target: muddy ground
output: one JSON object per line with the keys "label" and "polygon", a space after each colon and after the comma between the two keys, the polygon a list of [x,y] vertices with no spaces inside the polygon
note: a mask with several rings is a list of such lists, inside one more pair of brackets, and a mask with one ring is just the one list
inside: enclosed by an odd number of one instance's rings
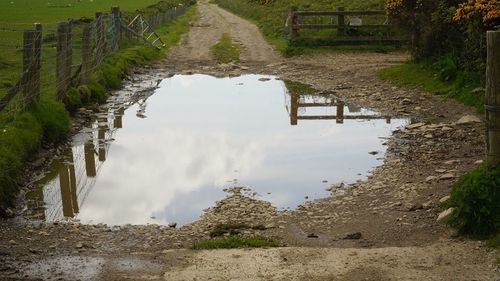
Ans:
{"label": "muddy ground", "polygon": [[[104,225],[50,224],[27,219],[21,202],[14,218],[0,221],[0,280],[496,280],[500,278],[500,270],[496,260],[500,255],[480,242],[464,240],[436,221],[442,201],[458,177],[479,164],[484,154],[483,126],[474,110],[450,100],[415,90],[395,87],[377,78],[376,70],[403,62],[408,58],[406,53],[339,53],[308,55],[287,59],[282,58],[266,43],[254,25],[201,0],[198,6],[201,18],[191,24],[191,30],[165,60],[149,68],[136,70],[136,78],[153,79],[175,73],[202,73],[218,75],[238,75],[246,73],[274,74],[286,79],[307,83],[319,90],[333,91],[342,99],[361,106],[375,109],[386,115],[412,117],[413,124],[394,133],[393,137],[387,140],[388,151],[383,165],[375,169],[369,179],[349,186],[336,186],[343,191],[329,198],[307,203],[295,210],[280,213],[268,203],[247,196],[241,190],[233,190],[228,197],[207,211],[198,221],[178,229],[156,225],[109,227]],[[274,249],[205,251],[187,250],[194,241],[206,238],[216,224],[236,222],[259,226],[259,230],[244,230],[243,234],[268,236],[285,243],[290,247]],[[209,49],[227,31],[242,47],[241,63],[218,65],[211,56]]]}

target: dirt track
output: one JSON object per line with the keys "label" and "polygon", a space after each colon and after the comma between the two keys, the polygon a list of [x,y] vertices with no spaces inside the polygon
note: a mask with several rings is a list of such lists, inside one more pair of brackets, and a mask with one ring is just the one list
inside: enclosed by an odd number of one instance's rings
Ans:
{"label": "dirt track", "polygon": [[179,47],[172,49],[167,60],[172,62],[202,62],[213,61],[210,51],[211,46],[215,45],[224,33],[228,33],[235,41],[241,45],[241,56],[240,58],[242,62],[262,62],[269,63],[275,61],[279,58],[278,54],[270,47],[261,35],[260,32],[256,26],[224,10],[213,4],[208,4],[208,1],[204,0],[198,3],[199,20],[191,25],[190,31],[183,39]]}
{"label": "dirt track", "polygon": [[[352,103],[373,108],[392,116],[409,116],[427,125],[399,131],[387,142],[388,154],[384,165],[375,170],[369,180],[352,185],[347,194],[305,204],[296,210],[282,214],[260,207],[265,203],[235,196],[223,200],[220,204],[233,200],[240,202],[239,206],[219,211],[210,210],[199,221],[177,230],[154,226],[127,227],[112,229],[105,226],[53,225],[26,222],[19,218],[0,222],[0,280],[278,280],[497,280],[500,276],[498,265],[494,259],[499,255],[480,242],[461,240],[450,230],[436,222],[440,199],[449,193],[449,188],[456,178],[472,168],[483,156],[482,123],[456,124],[457,120],[468,114],[475,115],[473,110],[455,102],[414,90],[400,89],[379,80],[376,76],[377,69],[403,62],[408,56],[403,53],[341,53],[304,56],[291,59],[280,58],[264,40],[255,26],[204,1],[199,2],[200,17],[178,47],[173,49],[166,60],[152,69],[139,73],[205,73],[217,75],[237,75],[247,73],[268,73],[311,84],[317,89],[335,91],[338,96]],[[189,247],[194,240],[205,238],[214,222],[237,221],[251,218],[255,224],[265,223],[268,228],[256,233],[285,241],[291,248],[197,252],[179,249]],[[241,64],[217,65],[208,51],[226,31],[242,45]],[[247,204],[257,205],[254,215],[242,217],[241,210]],[[360,239],[344,239],[346,234],[362,233]],[[440,179],[443,174],[453,174],[452,178]],[[309,233],[317,234],[318,238],[306,238]],[[437,178],[428,181],[430,175]]]}

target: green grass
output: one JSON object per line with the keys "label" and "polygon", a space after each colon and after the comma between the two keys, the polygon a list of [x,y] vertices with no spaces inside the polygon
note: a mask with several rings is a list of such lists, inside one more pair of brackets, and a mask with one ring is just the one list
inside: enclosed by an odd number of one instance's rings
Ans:
{"label": "green grass", "polygon": [[231,236],[226,237],[200,241],[193,244],[192,249],[196,250],[211,249],[222,249],[245,248],[258,248],[279,247],[283,247],[283,244],[266,238],[258,237],[249,237]]}
{"label": "green grass", "polygon": [[[66,139],[70,126],[70,119],[69,114],[62,103],[55,101],[54,87],[51,81],[43,80],[40,102],[25,112],[15,112],[11,109],[16,105],[15,99],[5,110],[0,113],[0,217],[7,207],[11,206],[17,190],[17,180],[25,163],[39,147],[42,142],[57,142]],[[188,22],[196,18],[196,9],[192,7],[175,20],[160,28],[157,31],[168,47],[160,51],[145,45],[130,45],[114,53],[106,59],[99,69],[92,75],[92,81],[88,84],[71,89],[68,93],[70,102],[69,109],[75,109],[87,102],[104,102],[108,95],[107,90],[121,87],[121,80],[128,70],[136,66],[147,64],[164,56],[170,47],[176,44],[184,33],[188,31]],[[48,63],[43,65],[50,71],[52,64]]]}
{"label": "green grass", "polygon": [[459,71],[448,63],[442,61],[437,63],[421,63],[409,62],[384,69],[379,72],[379,78],[389,81],[398,86],[414,88],[417,88],[436,95],[440,95],[455,99],[460,102],[474,107],[481,112],[483,111],[484,91],[484,85],[480,75],[476,73],[468,73]]}
{"label": "green grass", "polygon": [[[309,0],[305,1],[291,0],[274,0],[270,5],[260,5],[258,1],[240,0],[214,0],[213,2],[226,9],[253,22],[258,26],[269,43],[284,55],[292,55],[304,53],[306,51],[314,51],[315,48],[294,47],[289,45],[288,40],[288,31],[285,25],[290,7],[294,6],[298,6],[300,10],[335,10],[337,6],[342,6],[348,9],[384,9],[386,0]],[[318,35],[327,36],[334,35],[336,31],[321,31],[319,35],[310,33],[307,35]],[[325,17],[321,20],[332,20]],[[383,21],[385,17],[379,20]]]}
{"label": "green grass", "polygon": [[239,45],[234,43],[231,37],[228,33],[224,33],[218,42],[218,43],[211,47],[211,51],[215,58],[219,63],[223,63],[238,62],[240,61],[240,50]]}
{"label": "green grass", "polygon": [[455,210],[447,223],[458,230],[462,234],[472,237],[484,238],[497,233],[500,231],[500,167],[496,167],[486,164],[484,164],[461,177],[453,186],[450,198],[446,204],[447,208],[453,207]]}
{"label": "green grass", "polygon": [[[491,238],[486,241],[486,245],[491,248],[496,249],[500,249],[500,233],[498,233]],[[500,258],[499,256],[499,260],[500,262]]]}
{"label": "green grass", "polygon": [[261,224],[253,226],[247,225],[249,224],[235,223],[231,223],[227,224],[219,224],[214,227],[210,232],[209,234],[211,238],[223,236],[227,234],[231,235],[235,235],[240,234],[242,230],[250,229],[257,230],[265,230],[266,228],[265,226]]}

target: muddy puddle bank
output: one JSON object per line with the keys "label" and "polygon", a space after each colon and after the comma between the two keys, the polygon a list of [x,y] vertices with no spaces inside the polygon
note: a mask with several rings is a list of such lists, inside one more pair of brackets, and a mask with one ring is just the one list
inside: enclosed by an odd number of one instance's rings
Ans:
{"label": "muddy puddle bank", "polygon": [[281,81],[277,76],[249,75],[227,78],[196,74],[159,78],[150,78],[146,81],[133,81],[123,90],[116,93],[98,113],[80,112],[89,115],[91,122],[80,131],[62,157],[53,162],[48,173],[37,182],[37,190],[28,194],[30,217],[50,222],[77,221],[86,224],[104,223],[110,225],[139,224],[185,224],[195,221],[206,209],[225,197],[228,189],[235,187],[246,187],[244,195],[267,201],[280,210],[293,209],[308,200],[327,197],[332,191],[343,192],[339,182],[349,183],[365,179],[371,169],[381,164],[386,150],[385,141],[396,129],[408,124],[408,119],[394,119],[340,100],[333,93],[316,91],[298,83]]}

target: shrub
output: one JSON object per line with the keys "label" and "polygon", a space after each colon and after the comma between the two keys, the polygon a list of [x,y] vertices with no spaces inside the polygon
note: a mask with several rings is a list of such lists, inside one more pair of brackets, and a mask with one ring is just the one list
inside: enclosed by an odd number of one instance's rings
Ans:
{"label": "shrub", "polygon": [[460,233],[473,236],[486,236],[495,233],[500,230],[500,167],[495,167],[488,165],[483,165],[463,176],[453,187],[450,199],[446,206],[456,208],[448,223],[449,225],[457,229]]}

